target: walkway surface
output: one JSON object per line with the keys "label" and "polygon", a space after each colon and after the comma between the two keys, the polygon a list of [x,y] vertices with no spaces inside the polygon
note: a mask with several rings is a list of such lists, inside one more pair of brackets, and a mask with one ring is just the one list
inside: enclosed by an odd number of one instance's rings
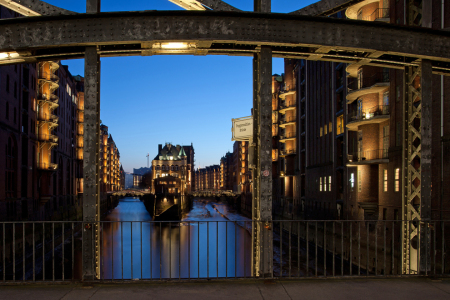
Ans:
{"label": "walkway surface", "polygon": [[165,299],[178,299],[182,300],[199,299],[274,299],[278,300],[291,299],[314,299],[341,300],[362,299],[366,300],[373,299],[392,300],[409,299],[432,300],[450,299],[450,279],[437,280],[425,279],[369,279],[337,280],[333,279],[327,280],[315,279],[317,280],[279,281],[224,281],[177,283],[135,283],[107,284],[49,285],[28,285],[0,286],[0,299],[67,300],[99,299],[114,300]]}

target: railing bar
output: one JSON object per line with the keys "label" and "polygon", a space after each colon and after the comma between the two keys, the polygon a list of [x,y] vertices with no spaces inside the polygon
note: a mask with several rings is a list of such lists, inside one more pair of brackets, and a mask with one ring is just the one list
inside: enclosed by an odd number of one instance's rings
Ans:
{"label": "railing bar", "polygon": [[323,235],[324,241],[323,247],[324,255],[324,276],[327,277],[327,262],[326,255],[327,251],[326,240],[326,221],[324,221],[324,230],[323,228],[324,237]]}
{"label": "railing bar", "polygon": [[283,277],[283,244],[283,234],[282,230],[283,224],[282,222],[279,222],[280,230],[280,278]]}
{"label": "railing bar", "polygon": [[445,223],[443,220],[441,223],[441,236],[442,234],[441,240],[442,238],[441,245],[441,272],[442,276],[444,274],[445,264],[444,252],[445,238]]}
{"label": "railing bar", "polygon": [[169,230],[169,280],[173,279],[172,278],[171,269],[171,250],[172,250],[171,246],[172,226],[172,222],[169,222],[169,227],[170,225]]}
{"label": "railing bar", "polygon": [[386,276],[386,251],[387,253],[386,244],[386,221],[383,221],[383,254],[383,275]]}
{"label": "railing bar", "polygon": [[235,278],[237,278],[237,229],[236,222],[234,222],[234,246],[235,254],[234,258],[235,264]]}
{"label": "railing bar", "polygon": [[436,222],[433,222],[433,275],[436,275],[436,227]]}
{"label": "railing bar", "polygon": [[292,265],[291,258],[291,238],[292,230],[291,232],[292,226],[292,222],[289,222],[289,277],[291,277],[291,263]]}
{"label": "railing bar", "polygon": [[22,250],[23,254],[22,252],[23,257],[22,262],[22,273],[23,271],[22,277],[22,281],[25,281],[25,243],[26,245],[25,238],[25,229],[26,225],[24,222],[22,225],[22,234],[23,242],[22,240],[23,245]]}
{"label": "railing bar", "polygon": [[395,248],[394,244],[395,236],[395,221],[392,221],[392,231],[391,248],[391,275],[394,275],[394,256]]}
{"label": "railing bar", "polygon": [[3,223],[3,232],[2,237],[3,253],[2,258],[3,256],[2,268],[3,266],[3,282],[7,281],[6,280],[6,262],[5,258],[6,254],[5,231],[5,223]]}
{"label": "railing bar", "polygon": [[332,255],[332,276],[335,277],[335,222],[333,222],[332,231],[333,238]]}
{"label": "railing bar", "polygon": [[207,222],[207,244],[206,242],[207,250],[207,278],[209,278],[209,222]]}
{"label": "railing bar", "polygon": [[179,245],[178,249],[179,271],[179,279],[181,279],[181,224],[180,222],[178,227],[179,229],[179,235],[178,237],[179,241],[178,245]]}
{"label": "railing bar", "polygon": [[[93,222],[91,229],[91,240],[92,258],[92,270],[95,270],[95,251],[96,247],[95,246],[95,241],[94,236],[95,238],[94,232],[95,234],[95,228],[96,224],[94,223]],[[95,271],[93,272],[97,273]]]}
{"label": "railing bar", "polygon": [[159,256],[160,262],[160,269],[159,267],[160,273],[160,279],[162,279],[162,241],[163,243],[162,238],[162,230],[161,228],[162,224],[160,221],[159,225],[161,226],[159,226],[160,232],[160,236],[159,234],[160,240],[159,242],[160,246]]}
{"label": "railing bar", "polygon": [[358,225],[358,272],[357,276],[361,276],[361,223],[359,220]]}
{"label": "railing bar", "polygon": [[315,275],[317,278],[318,274],[318,223],[316,220],[315,225],[315,240],[314,238],[315,244]]}
{"label": "railing bar", "polygon": [[198,265],[198,269],[197,267],[198,273],[198,278],[200,278],[200,221],[198,221],[197,240],[198,244],[197,251],[198,260],[197,258]]}
{"label": "railing bar", "polygon": [[32,261],[33,267],[32,265],[33,273],[33,282],[35,282],[35,249],[36,251],[35,244],[35,224],[33,221],[32,226],[32,248],[33,246],[32,253]]}
{"label": "railing bar", "polygon": [[[246,275],[246,255],[245,251],[247,248],[246,237],[245,233],[243,235],[244,239],[243,257],[244,263],[244,278],[248,277]],[[244,233],[245,231],[245,228],[247,228],[247,223],[248,222],[244,221]]]}
{"label": "railing bar", "polygon": [[228,230],[228,226],[229,222],[225,222],[226,226],[226,243],[225,247],[226,251],[225,255],[226,257],[226,271],[225,278],[228,278],[228,233],[227,235]]}
{"label": "railing bar", "polygon": [[121,226],[121,271],[122,281],[123,279],[123,221],[120,222]]}
{"label": "railing bar", "polygon": [[190,263],[191,259],[190,250],[191,240],[190,236],[191,228],[191,223],[192,222],[188,221],[188,277],[190,280],[190,272],[191,274],[190,267]]}
{"label": "railing bar", "polygon": [[[424,222],[425,240],[425,275],[428,276],[428,266],[429,248],[429,242],[430,242],[428,238],[429,228],[430,222]],[[419,271],[419,268],[418,269]]]}
{"label": "railing bar", "polygon": [[100,274],[100,279],[104,280],[104,256],[102,252],[103,251],[104,233],[104,229],[103,222],[100,222],[100,223],[96,225],[96,227],[100,227],[99,238],[100,238],[99,251],[100,259],[99,257],[100,263],[100,269],[99,276]]}
{"label": "railing bar", "polygon": [[309,277],[309,222],[307,221],[305,221],[306,225],[306,276]]}
{"label": "railing bar", "polygon": [[352,266],[352,262],[353,258],[352,254],[353,243],[352,239],[353,239],[352,235],[353,229],[352,231],[353,226],[353,222],[349,222],[348,225],[349,223],[350,240],[349,260],[350,277],[351,276],[353,275]]}
{"label": "railing bar", "polygon": [[130,251],[131,261],[131,271],[130,278],[132,281],[134,276],[133,263],[133,230],[133,223],[134,222],[130,221],[130,247],[131,253]]}
{"label": "railing bar", "polygon": [[65,248],[65,224],[63,221],[62,226],[62,281],[65,281]]}
{"label": "railing bar", "polygon": [[300,222],[297,222],[297,251],[298,261],[297,265],[298,269],[298,275],[296,276],[300,277],[300,262],[301,256],[300,251],[301,247],[300,242]]}
{"label": "railing bar", "polygon": [[143,249],[142,245],[143,241],[142,236],[142,220],[140,223],[140,266],[141,274],[140,279],[143,279]]}
{"label": "railing bar", "polygon": [[[219,266],[218,259],[219,261],[218,252],[219,254],[218,247],[218,231],[219,223],[220,222],[216,221],[216,274],[218,279],[219,275]],[[244,258],[244,262],[245,264],[245,260]]]}
{"label": "railing bar", "polygon": [[55,281],[55,248],[55,237],[54,224],[52,221],[52,271],[53,281]]}
{"label": "railing bar", "polygon": [[111,275],[111,281],[115,280],[114,279],[114,236],[113,232],[114,224],[109,224],[110,231],[111,235],[111,268],[112,266]]}
{"label": "railing bar", "polygon": [[341,276],[344,276],[344,224],[346,223],[342,222],[341,223]]}
{"label": "railing bar", "polygon": [[42,278],[44,282],[45,280],[45,223],[42,223],[43,234],[42,235],[42,258],[43,270],[42,272],[43,276]]}
{"label": "railing bar", "polygon": [[[420,247],[421,238],[420,237],[421,230],[420,226],[421,226],[419,221],[418,227],[417,225],[416,230],[416,235],[417,233],[419,244],[418,242],[418,247]],[[419,275],[420,265],[420,256],[421,255],[417,255],[417,262],[416,260],[417,266],[416,275]],[[410,275],[411,273],[411,262],[410,263]],[[410,254],[409,257],[411,257],[411,253],[408,254]],[[409,222],[410,224],[413,222]],[[419,250],[418,253],[419,254]],[[411,261],[411,259],[409,260]],[[410,231],[411,233],[411,230]]]}
{"label": "railing bar", "polygon": [[369,255],[370,251],[369,238],[369,228],[370,224],[368,221],[366,224],[366,257],[366,276],[370,275],[369,274]]}
{"label": "railing bar", "polygon": [[13,264],[13,281],[14,283],[16,278],[15,274],[16,268],[15,251],[16,253],[15,248],[15,223],[13,223],[13,262],[12,260]]}

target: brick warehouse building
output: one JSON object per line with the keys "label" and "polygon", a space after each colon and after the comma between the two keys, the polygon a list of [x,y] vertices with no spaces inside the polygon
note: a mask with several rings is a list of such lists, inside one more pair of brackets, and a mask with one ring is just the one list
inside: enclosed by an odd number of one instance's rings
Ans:
{"label": "brick warehouse building", "polygon": [[[20,64],[0,67],[0,220],[47,220],[72,219],[81,217],[81,210],[83,179],[84,81],[81,76],[72,77],[67,67],[57,62],[42,62],[38,64]],[[0,5],[0,18],[11,18],[20,16],[16,13]]]}
{"label": "brick warehouse building", "polygon": [[[273,164],[274,217],[293,219],[361,219],[402,220],[402,205],[403,173],[402,160],[404,149],[404,132],[408,132],[403,120],[405,96],[410,91],[405,83],[403,70],[386,69],[365,65],[366,60],[351,64],[286,59],[284,76],[273,76],[274,139]],[[441,136],[433,136],[433,157],[441,163],[432,176],[432,218],[436,220],[450,217],[449,186],[442,183],[449,182],[450,176],[445,145],[450,128],[449,120],[444,116],[449,115],[450,79],[439,75],[433,75],[433,126],[442,128]],[[402,24],[408,23],[409,16],[413,18],[414,25],[421,26],[421,15],[406,15],[403,1],[382,1],[366,0],[352,6],[332,17]],[[296,129],[294,153],[288,155],[294,158],[292,165],[281,153],[289,144],[281,142],[292,131],[288,131],[282,110],[287,107],[294,97],[296,114],[294,119]],[[442,11],[441,1],[433,1],[431,26],[436,29],[450,27],[450,3],[446,0]],[[415,78],[412,83],[416,89],[420,88],[419,79]],[[294,85],[294,95],[283,99],[284,94],[291,92]],[[438,113],[442,106],[443,113]]]}

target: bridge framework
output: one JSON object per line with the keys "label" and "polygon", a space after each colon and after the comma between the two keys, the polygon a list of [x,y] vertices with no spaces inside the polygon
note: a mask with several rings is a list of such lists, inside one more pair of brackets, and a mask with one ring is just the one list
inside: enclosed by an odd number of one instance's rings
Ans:
{"label": "bridge framework", "polygon": [[[83,219],[87,224],[83,230],[83,279],[93,279],[99,276],[99,256],[98,229],[94,223],[99,220],[99,177],[100,55],[127,55],[131,53],[142,55],[171,54],[245,54],[254,56],[254,135],[252,145],[254,149],[254,179],[253,218],[258,225],[253,228],[253,274],[264,275],[272,272],[272,234],[271,221],[272,193],[271,170],[271,57],[276,56],[347,62],[369,59],[372,65],[405,69],[404,133],[403,176],[403,221],[415,220],[417,225],[408,226],[404,222],[403,235],[403,273],[425,271],[423,262],[427,260],[430,253],[424,241],[428,231],[420,223],[431,219],[431,172],[434,160],[431,154],[431,133],[438,128],[432,128],[431,111],[432,74],[450,74],[450,34],[423,29],[395,29],[391,26],[344,21],[307,19],[303,24],[308,27],[298,31],[296,19],[286,19],[287,24],[278,24],[279,15],[270,15],[249,17],[242,13],[231,15],[217,13],[212,17],[193,14],[203,20],[195,21],[186,17],[181,20],[169,16],[156,19],[165,23],[168,32],[164,33],[159,23],[151,29],[153,34],[141,33],[136,27],[143,19],[115,15],[109,27],[102,28],[106,15],[94,16],[95,23],[89,21],[93,14],[100,14],[100,0],[86,0],[87,13],[78,28],[68,28],[65,19],[71,13],[54,7],[34,6],[39,14],[62,15],[66,17],[6,21],[1,25],[0,44],[1,51],[17,54],[0,61],[0,65],[22,62],[33,62],[43,60],[85,57],[85,127],[84,190]],[[430,21],[426,0],[419,7],[414,0],[408,0],[410,21],[422,15],[426,26]],[[179,41],[194,40],[194,45],[186,50],[162,51],[161,42],[174,40]],[[270,0],[255,0],[255,13],[270,13]],[[334,36],[344,34],[352,31],[354,46],[350,37],[340,44]],[[391,36],[386,42],[377,40],[373,32],[377,30]],[[73,25],[77,26],[78,16],[70,16]],[[57,40],[47,33],[60,31]],[[420,89],[414,83],[419,75],[421,79]],[[38,5],[40,1],[21,0]],[[343,24],[338,28],[332,28],[333,23]],[[30,5],[26,14],[33,15]],[[23,10],[23,6],[18,5],[18,10]],[[395,40],[406,42],[391,43]]]}

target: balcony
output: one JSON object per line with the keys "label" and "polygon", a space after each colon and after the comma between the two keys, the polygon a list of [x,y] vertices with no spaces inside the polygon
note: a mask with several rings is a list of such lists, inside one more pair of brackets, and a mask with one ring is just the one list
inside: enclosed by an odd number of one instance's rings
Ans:
{"label": "balcony", "polygon": [[362,76],[362,78],[349,78],[347,100],[347,104],[351,103],[360,97],[367,94],[376,93],[380,92],[384,90],[389,87],[390,83],[388,82],[390,81],[389,76],[389,72],[377,72],[369,76]]}
{"label": "balcony", "polygon": [[387,163],[389,162],[388,155],[388,149],[380,149],[376,150],[372,150],[362,151],[354,153],[348,155],[347,160],[347,166],[363,165],[372,164],[380,164]]}
{"label": "balcony", "polygon": [[358,17],[358,20],[371,21],[375,21],[388,22],[390,21],[389,8],[377,8],[373,13],[367,16],[362,17]]}
{"label": "balcony", "polygon": [[43,93],[45,94],[39,94],[37,97],[38,105],[40,105],[49,104],[50,108],[50,109],[54,109],[58,107],[59,106],[58,101],[59,103],[59,97],[53,94],[47,94]]}
{"label": "balcony", "polygon": [[283,157],[290,155],[295,155],[297,153],[296,149],[289,149],[287,150],[281,150],[280,152],[280,156]]}
{"label": "balcony", "polygon": [[287,85],[283,88],[285,89],[280,90],[279,97],[284,100],[286,97],[287,96],[292,95],[296,93],[296,90],[294,85]]}
{"label": "balcony", "polygon": [[363,125],[370,124],[382,123],[390,118],[389,111],[389,105],[378,105],[366,110],[366,113],[356,112],[349,114],[349,117],[347,126],[348,130],[353,131],[357,131],[359,126]]}
{"label": "balcony", "polygon": [[296,121],[296,117],[294,116],[290,116],[292,117],[286,117],[280,120],[279,121],[279,127],[281,127],[283,128],[289,125],[294,125]]}
{"label": "balcony", "polygon": [[288,132],[290,133],[286,133],[280,136],[280,142],[284,143],[289,140],[295,140],[296,138],[296,132]]}
{"label": "balcony", "polygon": [[294,100],[290,100],[292,101],[284,101],[284,103],[280,105],[280,110],[279,112],[283,114],[287,111],[296,109],[296,101]]}
{"label": "balcony", "polygon": [[40,162],[39,164],[38,162],[38,168],[42,170],[54,171],[57,170],[58,166],[57,164],[49,163],[44,163]]}
{"label": "balcony", "polygon": [[39,133],[38,136],[39,141],[43,142],[47,142],[58,143],[58,136],[50,134],[43,134]]}

